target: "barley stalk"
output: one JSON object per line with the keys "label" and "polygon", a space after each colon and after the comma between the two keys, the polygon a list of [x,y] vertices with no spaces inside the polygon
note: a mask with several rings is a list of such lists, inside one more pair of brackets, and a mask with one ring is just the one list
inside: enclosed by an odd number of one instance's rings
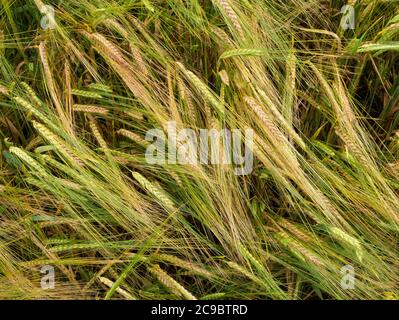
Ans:
{"label": "barley stalk", "polygon": [[296,58],[294,53],[290,52],[287,58],[286,68],[285,91],[284,99],[283,104],[283,115],[290,127],[293,125],[293,116],[294,110],[293,110],[295,102],[295,95],[296,73]]}

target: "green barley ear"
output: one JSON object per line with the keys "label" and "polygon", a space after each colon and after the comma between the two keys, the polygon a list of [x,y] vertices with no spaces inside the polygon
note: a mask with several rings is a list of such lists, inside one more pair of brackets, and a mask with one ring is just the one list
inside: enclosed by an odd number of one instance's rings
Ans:
{"label": "green barley ear", "polygon": [[155,9],[151,2],[153,1],[151,0],[142,0],[142,1],[144,5],[147,9],[148,10],[151,12],[154,12],[155,10]]}
{"label": "green barley ear", "polygon": [[160,187],[156,186],[140,174],[137,172],[133,172],[132,174],[135,179],[141,186],[144,189],[157,198],[168,210],[175,211],[177,210],[174,205],[173,203],[163,190]]}
{"label": "green barley ear", "polygon": [[201,297],[200,300],[213,300],[224,299],[226,297],[226,293],[222,292],[218,293],[215,293],[206,295]]}
{"label": "green barley ear", "polygon": [[25,90],[28,94],[29,96],[37,107],[42,107],[43,105],[43,103],[38,97],[31,87],[25,82],[21,82],[21,85]]}
{"label": "green barley ear", "polygon": [[314,265],[320,267],[325,266],[325,263],[311,251],[303,246],[285,233],[283,232],[278,232],[274,234],[275,239],[282,244],[297,257],[303,262],[309,262]]}
{"label": "green barley ear", "polygon": [[77,89],[72,89],[71,92],[72,95],[74,95],[89,98],[97,99],[101,99],[103,98],[100,94],[96,92],[88,91]]}
{"label": "green barley ear", "polygon": [[275,298],[276,299],[286,299],[286,295],[285,294],[279,287],[274,285],[270,286],[270,284],[261,277],[248,270],[242,266],[234,262],[230,261],[226,261],[225,263],[233,270],[237,273],[238,273],[244,276],[259,286],[267,290],[267,294],[271,297]]}
{"label": "green barley ear", "polygon": [[87,86],[91,89],[93,89],[99,91],[101,91],[107,93],[112,93],[113,91],[110,86],[104,84],[98,83],[92,83]]}
{"label": "green barley ear", "polygon": [[84,165],[81,159],[77,157],[67,144],[60,138],[43,125],[35,121],[31,121],[35,129],[40,133],[42,137],[55,147],[56,147],[59,152],[71,163],[77,166],[77,167],[81,167]]}
{"label": "green barley ear", "polygon": [[281,298],[285,297],[285,293],[280,288],[277,282],[273,277],[267,265],[268,264],[262,263],[251,254],[247,248],[240,243],[238,246],[240,252],[245,259],[250,262],[252,266],[256,269],[258,273],[260,278],[264,281],[267,286],[269,286],[272,291]]}
{"label": "green barley ear", "polygon": [[265,51],[264,50],[256,49],[232,49],[234,50],[229,50],[224,52],[219,58],[221,60],[222,60],[235,57],[244,57],[249,56],[249,57],[263,56],[265,55]]}
{"label": "green barley ear", "polygon": [[340,229],[336,227],[325,226],[327,227],[327,231],[335,238],[339,241],[348,244],[353,247],[354,250],[359,261],[362,262],[365,255],[365,252],[359,240],[358,240],[341,229]]}
{"label": "green barley ear", "polygon": [[77,191],[82,190],[82,186],[78,184],[73,182],[66,179],[60,178],[55,178],[55,181],[59,183],[61,186],[69,188]]}
{"label": "green barley ear", "polygon": [[19,148],[15,147],[10,147],[9,149],[10,153],[14,154],[15,155],[24,162],[25,162],[33,173],[40,176],[44,177],[48,176],[44,168],[35,160],[23,150]]}
{"label": "green barley ear", "polygon": [[236,272],[237,272],[243,275],[254,282],[259,284],[262,286],[264,286],[264,284],[262,280],[249,271],[243,267],[236,263],[231,261],[226,261],[228,262],[225,262],[228,266]]}
{"label": "green barley ear", "polygon": [[56,125],[41,112],[31,105],[29,102],[22,98],[17,96],[16,96],[12,98],[14,101],[24,109],[35,116],[35,117],[48,125],[53,129],[58,129]]}
{"label": "green barley ear", "polygon": [[176,64],[183,73],[185,74],[187,78],[192,84],[204,97],[215,109],[217,112],[223,115],[225,111],[224,110],[224,106],[209,89],[208,86],[205,85],[201,79],[197,77],[194,73],[186,69],[184,65],[180,62],[176,62]]}

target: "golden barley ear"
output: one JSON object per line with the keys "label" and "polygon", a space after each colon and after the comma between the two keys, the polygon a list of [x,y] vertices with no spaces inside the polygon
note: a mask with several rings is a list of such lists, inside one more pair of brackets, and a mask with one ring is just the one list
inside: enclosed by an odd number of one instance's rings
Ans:
{"label": "golden barley ear", "polygon": [[240,23],[237,15],[232,8],[228,0],[217,0],[214,2],[217,2],[223,11],[230,20],[232,24],[241,37],[245,36],[244,35],[244,33]]}
{"label": "golden barley ear", "polygon": [[148,267],[148,269],[151,273],[157,277],[159,281],[169,289],[171,290],[171,292],[178,296],[182,297],[188,300],[197,300],[194,296],[175,280],[169,276],[166,272],[159,267],[159,265],[153,265]]}

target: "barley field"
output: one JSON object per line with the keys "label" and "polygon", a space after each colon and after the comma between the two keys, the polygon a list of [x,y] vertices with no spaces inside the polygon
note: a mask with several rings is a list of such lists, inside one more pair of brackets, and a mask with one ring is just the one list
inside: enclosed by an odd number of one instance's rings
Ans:
{"label": "barley field", "polygon": [[398,299],[399,290],[399,1],[393,0],[75,0],[0,0],[0,299],[96,299],[191,300],[240,299],[247,300],[284,299]]}

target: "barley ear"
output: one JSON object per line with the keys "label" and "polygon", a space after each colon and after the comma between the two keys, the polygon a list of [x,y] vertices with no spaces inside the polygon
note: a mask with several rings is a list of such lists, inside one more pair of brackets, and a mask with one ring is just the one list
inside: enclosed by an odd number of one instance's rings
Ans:
{"label": "barley ear", "polygon": [[161,269],[159,265],[153,265],[148,267],[148,269],[152,274],[156,276],[161,283],[171,290],[171,292],[178,296],[180,296],[188,300],[197,300],[194,296],[181,285],[171,277],[163,270]]}

